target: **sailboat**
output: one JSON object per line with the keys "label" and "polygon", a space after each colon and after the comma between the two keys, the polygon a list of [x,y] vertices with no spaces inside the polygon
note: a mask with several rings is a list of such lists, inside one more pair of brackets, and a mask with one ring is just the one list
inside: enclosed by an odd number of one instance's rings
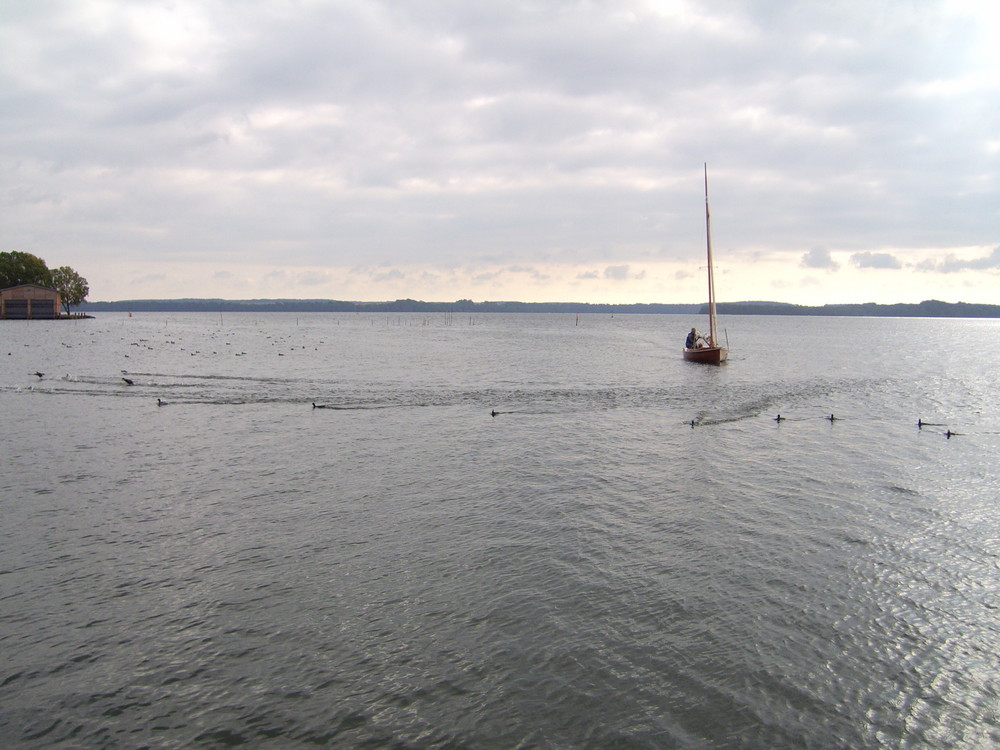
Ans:
{"label": "sailboat", "polygon": [[725,347],[721,346],[717,337],[716,311],[712,251],[708,189],[707,166],[706,162],[704,172],[706,232],[707,243],[708,283],[708,291],[709,333],[707,337],[703,335],[695,337],[694,341],[687,342],[683,352],[683,357],[686,361],[709,364],[720,364],[727,359],[728,351]]}

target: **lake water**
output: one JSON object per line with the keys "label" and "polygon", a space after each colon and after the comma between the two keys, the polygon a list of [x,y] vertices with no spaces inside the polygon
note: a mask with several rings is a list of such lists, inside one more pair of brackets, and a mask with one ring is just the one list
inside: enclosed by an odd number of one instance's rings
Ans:
{"label": "lake water", "polygon": [[682,362],[684,333],[702,320],[685,316],[537,315],[107,314],[88,321],[0,323],[0,745],[6,748],[806,748],[1000,747],[1000,471],[1000,320],[726,317],[731,360],[720,368]]}

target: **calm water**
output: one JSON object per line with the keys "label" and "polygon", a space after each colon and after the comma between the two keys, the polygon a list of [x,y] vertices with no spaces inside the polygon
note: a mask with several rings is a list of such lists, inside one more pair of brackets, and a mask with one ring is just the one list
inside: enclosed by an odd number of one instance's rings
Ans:
{"label": "calm water", "polygon": [[702,321],[681,316],[105,315],[91,321],[0,324],[0,745],[6,748],[300,748],[978,748],[1000,746],[1000,484],[999,321],[728,317],[731,361],[720,369],[684,363],[679,356],[686,330]]}

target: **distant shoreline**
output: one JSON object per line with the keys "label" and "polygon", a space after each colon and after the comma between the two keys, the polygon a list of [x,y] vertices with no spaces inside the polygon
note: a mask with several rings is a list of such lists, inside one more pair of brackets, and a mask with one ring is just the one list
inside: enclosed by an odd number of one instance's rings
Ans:
{"label": "distant shoreline", "polygon": [[[705,314],[706,304],[671,304],[649,303],[616,304],[568,303],[481,302],[462,300],[452,302],[429,302],[407,299],[385,302],[356,302],[332,300],[268,299],[236,300],[193,298],[189,299],[135,300],[84,303],[76,307],[77,312],[87,314],[98,312],[252,312],[257,313],[278,312],[431,313],[582,313],[622,314]],[[965,303],[949,303],[933,300],[917,303],[881,304],[872,303],[809,306],[772,302],[748,302],[718,303],[717,309],[720,315],[786,315],[811,316],[915,317],[1000,318],[1000,305]]]}

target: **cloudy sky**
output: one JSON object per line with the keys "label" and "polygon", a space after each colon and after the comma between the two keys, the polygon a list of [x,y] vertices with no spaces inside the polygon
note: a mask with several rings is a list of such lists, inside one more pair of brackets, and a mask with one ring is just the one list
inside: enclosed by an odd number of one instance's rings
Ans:
{"label": "cloudy sky", "polygon": [[70,265],[89,280],[92,300],[178,297],[570,301],[593,302],[701,302],[705,296],[703,164],[708,163],[718,296],[721,301],[772,300],[801,303],[955,301],[1000,303],[1000,5],[993,0],[535,0],[3,0],[0,13],[0,249],[33,252],[52,266]]}

